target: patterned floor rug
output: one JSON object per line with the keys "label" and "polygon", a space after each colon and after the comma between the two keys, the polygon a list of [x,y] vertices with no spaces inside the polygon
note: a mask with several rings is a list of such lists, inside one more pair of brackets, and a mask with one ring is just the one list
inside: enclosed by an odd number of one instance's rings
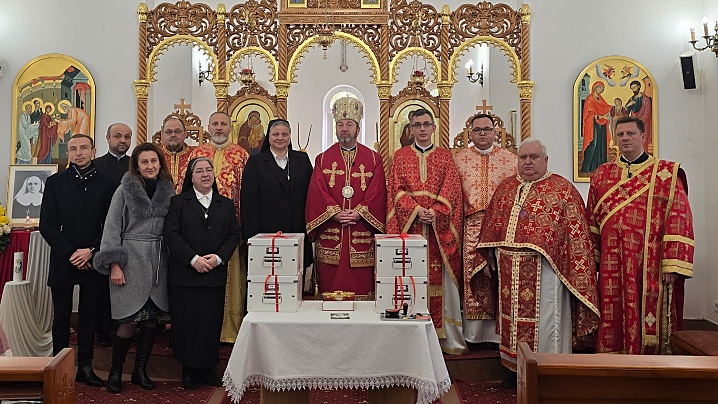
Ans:
{"label": "patterned floor rug", "polygon": [[100,388],[90,387],[82,383],[76,383],[76,404],[97,403],[105,404],[118,403],[126,403],[130,402],[146,404],[180,403],[187,404],[205,404],[217,387],[203,386],[196,390],[186,390],[181,387],[181,382],[177,381],[171,382],[155,382],[156,388],[153,390],[144,390],[139,387],[128,382],[123,382],[122,387],[122,393],[118,394],[107,392],[105,388]]}
{"label": "patterned floor rug", "polygon": [[470,382],[458,380],[453,382],[457,390],[460,400],[462,404],[513,404],[517,402],[517,394],[515,386],[512,388],[504,386],[501,382]]}

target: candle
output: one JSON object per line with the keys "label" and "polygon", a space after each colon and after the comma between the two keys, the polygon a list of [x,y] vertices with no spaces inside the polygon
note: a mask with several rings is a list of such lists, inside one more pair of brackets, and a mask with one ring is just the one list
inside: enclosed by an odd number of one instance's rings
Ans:
{"label": "candle", "polygon": [[13,260],[13,282],[19,282],[23,280],[23,275],[22,270],[23,266],[24,254],[23,252],[15,252]]}
{"label": "candle", "polygon": [[702,20],[704,31],[704,36],[709,36],[708,25],[708,20],[707,16],[704,16]]}
{"label": "candle", "polygon": [[695,27],[691,27],[690,30],[690,34],[692,43],[694,40],[695,42]]}

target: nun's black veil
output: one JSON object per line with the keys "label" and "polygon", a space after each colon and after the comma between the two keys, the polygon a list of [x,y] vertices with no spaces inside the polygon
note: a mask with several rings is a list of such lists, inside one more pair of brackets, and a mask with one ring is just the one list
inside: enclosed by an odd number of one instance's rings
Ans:
{"label": "nun's black veil", "polygon": [[[198,157],[190,160],[188,164],[187,170],[184,179],[182,189],[182,193],[193,190],[192,175],[193,170],[194,166],[198,160],[208,161],[213,169],[213,165],[210,159],[206,157]],[[215,193],[219,194],[216,182],[216,178],[215,177],[212,187]]]}
{"label": "nun's black veil", "polygon": [[[260,151],[260,153],[266,151],[270,149],[269,138],[269,134],[273,125],[279,122],[281,122],[285,123],[287,127],[289,127],[289,123],[287,120],[283,119],[273,119],[268,123],[267,128],[266,136],[264,138]],[[291,138],[291,134],[290,137],[290,141],[288,146],[288,150],[292,150]]]}

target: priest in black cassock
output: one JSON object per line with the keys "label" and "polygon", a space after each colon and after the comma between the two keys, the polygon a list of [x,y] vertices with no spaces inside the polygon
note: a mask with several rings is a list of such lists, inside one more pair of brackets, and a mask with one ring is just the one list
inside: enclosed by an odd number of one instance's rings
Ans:
{"label": "priest in black cassock", "polygon": [[304,264],[305,268],[311,265],[312,261],[311,243],[306,234],[305,206],[309,184],[313,169],[309,158],[306,153],[292,150],[291,141],[291,130],[288,120],[276,119],[269,122],[267,132],[259,154],[251,156],[245,166],[240,194],[240,213],[244,240],[248,239],[259,233],[275,233],[279,231],[286,233],[305,233]]}
{"label": "priest in black cassock", "polygon": [[170,253],[168,284],[170,311],[172,318],[172,334],[171,345],[175,356],[183,365],[183,388],[196,389],[200,383],[215,386],[222,386],[222,382],[215,372],[219,357],[219,345],[223,316],[227,275],[227,264],[242,238],[233,202],[218,192],[211,160],[205,157],[198,157],[189,162],[181,194],[172,197],[168,214],[165,219],[164,230],[165,241]]}

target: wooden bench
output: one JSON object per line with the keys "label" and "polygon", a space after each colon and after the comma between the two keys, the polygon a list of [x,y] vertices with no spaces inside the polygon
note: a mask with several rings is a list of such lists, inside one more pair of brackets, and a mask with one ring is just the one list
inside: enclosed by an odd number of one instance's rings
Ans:
{"label": "wooden bench", "polygon": [[37,400],[42,399],[44,403],[59,404],[73,404],[75,399],[75,370],[74,351],[70,348],[66,348],[54,357],[0,357],[0,399],[15,400]]}
{"label": "wooden bench", "polygon": [[522,342],[518,346],[518,389],[517,402],[521,404],[553,403],[647,403],[695,403],[716,402],[718,398],[718,357],[594,354],[559,354],[533,353],[527,344]]}
{"label": "wooden bench", "polygon": [[671,336],[671,350],[674,355],[686,355],[709,356],[718,356],[718,331],[700,330],[683,330],[673,332]]}

